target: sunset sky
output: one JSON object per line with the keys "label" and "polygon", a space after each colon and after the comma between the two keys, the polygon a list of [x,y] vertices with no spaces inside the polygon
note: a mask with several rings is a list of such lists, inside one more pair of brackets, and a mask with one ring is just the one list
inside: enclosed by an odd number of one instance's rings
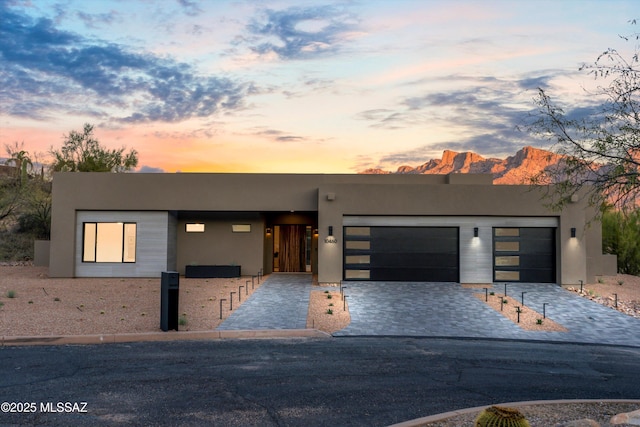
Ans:
{"label": "sunset sky", "polygon": [[640,4],[635,0],[505,0],[501,1],[423,0],[284,1],[164,0],[0,0],[0,157],[6,157],[3,145],[21,142],[43,162],[50,147],[58,148],[69,130],[81,130],[84,123],[94,123],[98,140],[110,149],[124,146],[138,150],[141,172],[249,172],[354,173],[367,168],[394,170],[401,165],[415,166],[441,156],[442,150],[473,151],[487,157],[506,157],[526,145],[542,145],[517,129],[534,107],[532,100],[540,86],[562,103],[566,111],[586,112],[599,101],[584,90],[594,87],[593,78],[578,67],[593,62],[607,47],[631,52],[633,44],[618,37],[640,31],[628,21],[639,18]]}

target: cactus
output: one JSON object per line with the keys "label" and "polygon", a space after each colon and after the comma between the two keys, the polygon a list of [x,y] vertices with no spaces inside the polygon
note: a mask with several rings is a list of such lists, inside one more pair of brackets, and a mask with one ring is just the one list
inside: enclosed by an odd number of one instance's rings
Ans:
{"label": "cactus", "polygon": [[505,407],[492,406],[482,411],[475,420],[474,427],[530,427],[530,425],[523,415],[516,409]]}

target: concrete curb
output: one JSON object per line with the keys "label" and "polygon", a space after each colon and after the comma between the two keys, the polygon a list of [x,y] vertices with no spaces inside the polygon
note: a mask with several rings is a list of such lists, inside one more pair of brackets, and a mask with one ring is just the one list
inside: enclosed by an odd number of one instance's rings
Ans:
{"label": "concrete curb", "polygon": [[235,339],[263,339],[286,338],[331,338],[330,334],[314,329],[273,329],[269,330],[243,330],[199,331],[178,331],[143,333],[108,334],[58,336],[10,337],[1,337],[0,346],[66,345],[88,345],[131,342],[200,340]]}
{"label": "concrete curb", "polygon": [[530,401],[516,402],[500,403],[457,410],[411,420],[388,426],[389,427],[420,427],[427,423],[431,423],[441,421],[460,415],[472,413],[477,413],[490,406],[496,405],[498,406],[517,407],[539,405],[566,404],[595,403],[630,403],[640,405],[640,400],[630,399],[583,399],[581,400],[550,400]]}

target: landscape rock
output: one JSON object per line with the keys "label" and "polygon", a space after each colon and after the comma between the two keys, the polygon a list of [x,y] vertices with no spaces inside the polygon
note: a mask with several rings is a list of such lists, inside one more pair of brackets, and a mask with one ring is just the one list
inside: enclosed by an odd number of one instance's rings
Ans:
{"label": "landscape rock", "polygon": [[640,409],[635,411],[624,413],[618,414],[612,417],[610,423],[614,425],[625,424],[631,425],[640,426]]}

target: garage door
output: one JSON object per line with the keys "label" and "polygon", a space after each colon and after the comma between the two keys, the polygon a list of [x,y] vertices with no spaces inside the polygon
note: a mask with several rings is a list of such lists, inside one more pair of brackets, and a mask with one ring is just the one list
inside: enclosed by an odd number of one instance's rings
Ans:
{"label": "garage door", "polygon": [[494,281],[542,283],[556,283],[555,228],[507,228],[495,227],[494,232]]}
{"label": "garage door", "polygon": [[459,281],[459,247],[457,227],[405,227],[391,226],[365,227],[345,226],[344,231],[344,280],[400,281],[422,281],[455,282]]}

